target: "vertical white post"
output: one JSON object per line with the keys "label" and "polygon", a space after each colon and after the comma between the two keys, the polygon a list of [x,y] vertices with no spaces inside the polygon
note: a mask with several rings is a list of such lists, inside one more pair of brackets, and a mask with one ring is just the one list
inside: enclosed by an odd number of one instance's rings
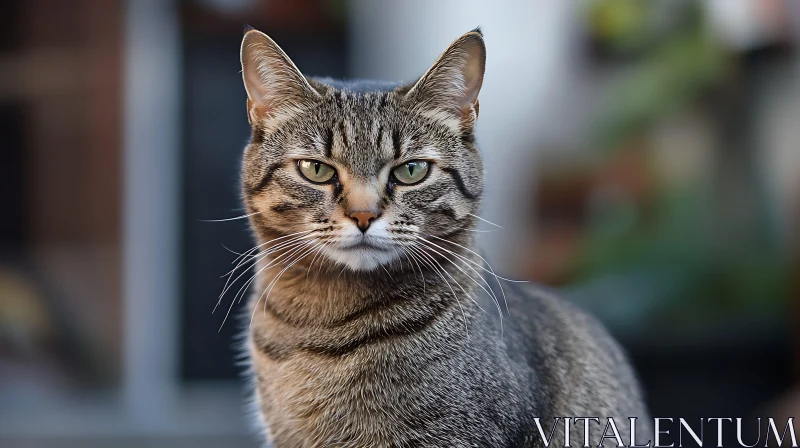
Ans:
{"label": "vertical white post", "polygon": [[179,210],[180,94],[180,46],[179,23],[174,2],[169,0],[132,0],[127,2],[125,21],[124,56],[124,151],[123,242],[124,357],[123,382],[125,403],[132,427],[142,432],[158,430],[168,423],[168,416],[174,405],[177,384],[178,334],[177,313],[179,300],[178,237]]}

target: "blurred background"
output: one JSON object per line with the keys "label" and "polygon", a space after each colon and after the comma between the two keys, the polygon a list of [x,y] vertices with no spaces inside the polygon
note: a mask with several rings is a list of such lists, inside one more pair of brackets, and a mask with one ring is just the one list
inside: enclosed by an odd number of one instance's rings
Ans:
{"label": "blurred background", "polygon": [[477,141],[485,157],[488,182],[482,216],[504,228],[480,234],[482,247],[499,272],[556,287],[601,318],[627,349],[641,377],[653,415],[676,418],[773,416],[800,416],[800,334],[791,323],[800,313],[800,2],[785,0],[429,1],[318,0],[73,0],[6,0],[0,3],[0,380],[0,447],[254,446],[242,408],[243,392],[234,360],[237,325],[212,312],[235,254],[252,246],[245,221],[206,222],[241,215],[237,171],[249,131],[237,52],[245,23],[271,34],[306,75],[411,81],[421,74],[453,39],[480,24],[489,49]]}

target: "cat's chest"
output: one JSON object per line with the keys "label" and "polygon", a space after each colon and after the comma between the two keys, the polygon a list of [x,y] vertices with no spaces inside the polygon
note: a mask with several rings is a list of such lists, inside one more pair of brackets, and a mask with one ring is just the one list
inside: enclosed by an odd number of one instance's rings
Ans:
{"label": "cat's chest", "polygon": [[359,440],[358,446],[386,446],[380,441],[394,441],[410,437],[427,438],[438,430],[448,427],[446,421],[463,421],[463,408],[476,405],[469,386],[477,379],[467,367],[475,364],[466,353],[474,339],[465,339],[460,321],[452,325],[453,316],[460,316],[458,308],[445,308],[440,312],[434,309],[406,315],[417,319],[425,325],[414,326],[415,319],[408,319],[396,325],[353,325],[351,330],[295,327],[276,320],[256,320],[251,330],[250,351],[257,382],[259,403],[272,438],[283,442],[280,446],[325,446],[327,442],[339,440]]}
{"label": "cat's chest", "polygon": [[362,446],[382,446],[382,441],[394,440],[417,427],[426,427],[434,418],[427,418],[425,408],[435,400],[424,397],[431,389],[421,388],[410,366],[387,365],[365,353],[355,353],[341,360],[326,360],[316,356],[300,357],[281,363],[272,361],[260,362],[258,380],[262,409],[273,437],[296,442],[297,446],[325,444],[321,441],[359,440]]}
{"label": "cat's chest", "polygon": [[302,410],[294,411],[299,414],[313,414],[317,412],[313,407],[322,406],[330,409],[340,406],[351,411],[361,408],[370,408],[397,400],[398,396],[407,395],[416,388],[412,381],[427,369],[405,356],[397,356],[403,349],[395,346],[393,355],[387,356],[388,348],[368,347],[353,351],[345,356],[331,356],[322,354],[296,353],[288,359],[276,360],[268,357],[256,355],[254,361],[258,367],[259,381],[273,401],[283,407]]}

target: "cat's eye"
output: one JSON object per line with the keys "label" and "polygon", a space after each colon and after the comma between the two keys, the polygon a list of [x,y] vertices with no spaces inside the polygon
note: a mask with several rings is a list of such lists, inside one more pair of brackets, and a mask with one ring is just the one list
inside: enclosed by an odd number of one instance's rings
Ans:
{"label": "cat's eye", "polygon": [[421,160],[414,160],[402,164],[396,167],[392,172],[395,178],[401,183],[407,185],[413,185],[423,180],[426,176],[429,170],[430,165],[429,162]]}
{"label": "cat's eye", "polygon": [[310,181],[316,183],[325,183],[332,179],[336,172],[334,168],[319,161],[306,159],[298,161],[298,167],[301,174]]}

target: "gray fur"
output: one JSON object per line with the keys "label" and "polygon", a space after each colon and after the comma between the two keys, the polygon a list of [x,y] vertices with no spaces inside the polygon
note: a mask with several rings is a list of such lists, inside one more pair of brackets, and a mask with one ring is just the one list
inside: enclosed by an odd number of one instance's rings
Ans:
{"label": "gray fur", "polygon": [[[554,417],[614,417],[626,441],[628,417],[640,417],[644,434],[647,415],[636,380],[622,351],[599,324],[569,303],[542,289],[500,281],[474,250],[473,234],[483,189],[483,167],[473,136],[484,63],[483,39],[478,31],[459,38],[414,86],[308,79],[306,83],[273,41],[255,30],[246,34],[242,57],[253,137],[246,150],[243,166],[243,194],[259,249],[251,253],[256,272],[247,345],[255,381],[255,396],[268,438],[275,447],[336,446],[486,446],[497,447],[540,446],[534,417],[540,417],[548,434]],[[377,265],[344,265],[332,251],[354,227],[346,211],[371,206],[380,215],[375,224],[385,236],[370,241],[370,229],[361,239],[388,248]],[[388,173],[400,162],[417,158],[434,161],[427,179],[416,185],[398,185]],[[336,168],[338,178],[326,185],[311,184],[297,173],[295,159],[318,159]],[[280,86],[276,93],[253,84],[261,76],[284,77],[257,81]],[[580,424],[570,433],[577,446],[583,439]],[[563,444],[563,423],[557,427],[554,447]],[[595,447],[602,428],[593,432]]]}

